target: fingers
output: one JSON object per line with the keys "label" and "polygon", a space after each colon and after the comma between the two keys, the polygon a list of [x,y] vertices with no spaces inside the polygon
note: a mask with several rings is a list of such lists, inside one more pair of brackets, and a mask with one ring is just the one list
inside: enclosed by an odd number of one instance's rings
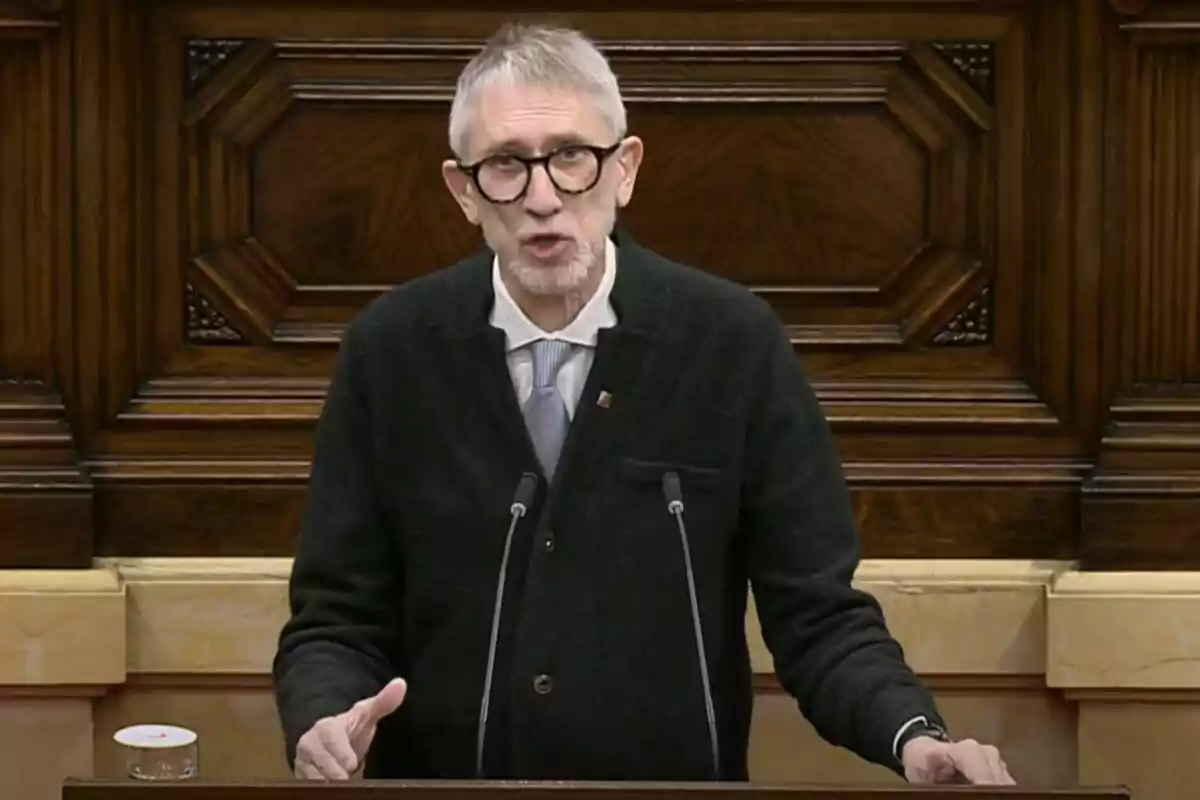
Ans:
{"label": "fingers", "polygon": [[1015,785],[1015,781],[1008,771],[1007,766],[1000,756],[998,749],[991,745],[982,745],[972,740],[963,740],[955,744],[952,753],[955,765],[964,778],[972,784],[991,785]]}
{"label": "fingers", "polygon": [[294,772],[297,778],[313,780],[347,780],[357,769],[373,739],[378,722],[398,709],[403,702],[407,691],[407,683],[398,677],[390,682],[374,696],[361,700],[345,713],[320,720],[298,741]]}
{"label": "fingers", "polygon": [[993,768],[993,772],[996,776],[995,785],[1016,785],[1016,781],[1010,774],[1006,764],[997,753],[996,756],[996,762]]}
{"label": "fingers", "polygon": [[342,720],[342,724],[325,726],[321,731],[321,741],[324,746],[324,750],[332,759],[336,768],[342,771],[342,775],[334,774],[330,776],[336,780],[346,779],[357,770],[359,763],[359,758],[352,745],[346,726]]}
{"label": "fingers", "polygon": [[905,778],[910,783],[923,785],[928,784],[939,784],[954,783],[957,774],[954,761],[943,745],[939,744],[934,748],[927,748],[919,753],[912,753],[912,757],[905,760]]}
{"label": "fingers", "polygon": [[309,780],[334,781],[348,780],[349,775],[328,752],[322,750],[297,755],[294,772],[296,777]]}
{"label": "fingers", "polygon": [[302,736],[298,743],[294,770],[296,777],[312,780],[347,780],[357,768],[359,759],[351,744],[347,729],[345,714],[321,720]]}
{"label": "fingers", "polygon": [[928,772],[928,782],[939,784],[950,784],[955,783],[958,777],[955,760],[947,753],[943,752],[933,753],[927,766]]}

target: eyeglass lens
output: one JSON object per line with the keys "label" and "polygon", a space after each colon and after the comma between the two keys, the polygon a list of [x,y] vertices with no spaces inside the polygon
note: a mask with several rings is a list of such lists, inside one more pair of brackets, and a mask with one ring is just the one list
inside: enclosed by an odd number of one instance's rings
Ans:
{"label": "eyeglass lens", "polygon": [[488,158],[480,165],[477,175],[477,182],[482,193],[496,203],[514,200],[524,192],[531,179],[534,165],[540,163],[544,164],[552,182],[561,192],[577,193],[589,190],[599,176],[600,162],[596,153],[586,148],[578,147],[569,147],[557,151],[542,159],[526,159],[511,155],[499,155]]}

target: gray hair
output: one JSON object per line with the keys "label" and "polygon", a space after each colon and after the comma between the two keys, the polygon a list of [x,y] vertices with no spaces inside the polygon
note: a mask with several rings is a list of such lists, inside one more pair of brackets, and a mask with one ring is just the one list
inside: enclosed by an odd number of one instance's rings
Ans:
{"label": "gray hair", "polygon": [[599,112],[615,137],[624,137],[626,130],[626,111],[617,80],[607,60],[592,41],[576,30],[540,25],[510,24],[504,26],[486,42],[482,50],[466,66],[458,79],[449,119],[449,143],[452,151],[460,158],[465,157],[470,117],[480,90],[496,82],[583,90],[594,98]]}

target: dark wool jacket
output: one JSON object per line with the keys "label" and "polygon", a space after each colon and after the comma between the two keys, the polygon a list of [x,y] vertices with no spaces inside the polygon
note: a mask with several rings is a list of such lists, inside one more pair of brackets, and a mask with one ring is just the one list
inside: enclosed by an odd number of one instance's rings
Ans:
{"label": "dark wool jacket", "polygon": [[[611,299],[620,323],[602,334],[553,485],[541,484],[535,505],[517,528],[510,564],[487,736],[485,771],[489,777],[597,780],[708,780],[712,774],[708,730],[679,534],[662,496],[662,475],[669,470],[680,475],[726,780],[746,780],[753,689],[744,627],[749,584],[780,681],[824,739],[896,770],[891,741],[902,723],[921,713],[940,723],[931,697],[910,671],[873,598],[850,587],[859,552],[849,499],[828,426],[779,320],[769,307],[741,286],[666,260],[620,236],[617,276]],[[523,472],[539,470],[505,362],[503,332],[490,326],[492,254],[485,253],[398,287],[369,306],[347,331],[318,430],[308,511],[300,534],[291,581],[291,618],[282,632],[273,672],[290,761],[300,736],[320,718],[339,713],[399,675],[410,685],[403,707],[382,724],[365,766],[367,777],[473,778],[477,724],[497,577],[513,494]]]}

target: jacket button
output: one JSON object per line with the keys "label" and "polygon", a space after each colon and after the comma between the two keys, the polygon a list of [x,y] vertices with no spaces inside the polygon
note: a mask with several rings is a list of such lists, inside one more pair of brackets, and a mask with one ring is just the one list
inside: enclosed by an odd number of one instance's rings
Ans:
{"label": "jacket button", "polygon": [[533,682],[533,687],[535,692],[541,695],[548,695],[553,689],[553,679],[550,675],[544,674],[536,676]]}
{"label": "jacket button", "polygon": [[543,540],[543,547],[546,552],[553,552],[555,548],[555,539],[553,534],[547,534]]}

